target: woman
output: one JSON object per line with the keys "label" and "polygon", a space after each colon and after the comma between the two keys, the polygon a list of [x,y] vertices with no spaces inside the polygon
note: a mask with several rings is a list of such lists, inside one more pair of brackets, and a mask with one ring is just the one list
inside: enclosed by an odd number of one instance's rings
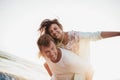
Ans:
{"label": "woman", "polygon": [[[86,32],[74,31],[64,32],[62,26],[57,19],[49,20],[51,19],[46,19],[44,20],[43,20],[40,26],[39,30],[41,34],[42,34],[46,33],[50,35],[55,39],[56,43],[57,46],[60,47],[67,49],[74,52],[75,54],[79,55],[79,57],[84,59],[86,62],[90,63],[89,45],[90,40],[91,41],[94,41],[102,39],[116,36],[120,36],[120,32]],[[86,76],[87,80],[92,80],[92,77],[93,73],[92,69],[91,69]]]}

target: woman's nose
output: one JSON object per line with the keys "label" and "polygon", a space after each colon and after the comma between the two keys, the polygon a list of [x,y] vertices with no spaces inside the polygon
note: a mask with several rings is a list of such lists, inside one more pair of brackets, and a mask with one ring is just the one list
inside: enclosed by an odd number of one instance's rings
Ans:
{"label": "woman's nose", "polygon": [[57,32],[54,30],[53,33],[54,34]]}

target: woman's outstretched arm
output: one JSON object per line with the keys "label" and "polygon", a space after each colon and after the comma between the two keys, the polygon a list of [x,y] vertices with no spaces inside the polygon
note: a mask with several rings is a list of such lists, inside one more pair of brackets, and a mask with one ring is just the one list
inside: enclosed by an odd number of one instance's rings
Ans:
{"label": "woman's outstretched arm", "polygon": [[118,36],[120,36],[120,32],[103,32],[105,31],[101,32],[102,39],[103,38],[108,38]]}

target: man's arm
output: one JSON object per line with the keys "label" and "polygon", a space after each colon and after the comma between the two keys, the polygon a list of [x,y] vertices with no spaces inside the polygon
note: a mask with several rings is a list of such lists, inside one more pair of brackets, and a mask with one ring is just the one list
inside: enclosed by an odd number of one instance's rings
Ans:
{"label": "man's arm", "polygon": [[111,37],[120,36],[120,32],[101,32],[101,37],[104,38],[110,38]]}
{"label": "man's arm", "polygon": [[47,63],[45,61],[44,66],[50,76],[52,76],[52,73]]}

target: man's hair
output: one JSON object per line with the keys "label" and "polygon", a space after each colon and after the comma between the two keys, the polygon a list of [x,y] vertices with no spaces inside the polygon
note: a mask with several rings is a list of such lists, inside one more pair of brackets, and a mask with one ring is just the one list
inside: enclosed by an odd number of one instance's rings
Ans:
{"label": "man's hair", "polygon": [[45,46],[46,47],[50,46],[50,44],[51,40],[54,44],[55,43],[54,39],[48,34],[44,34],[40,36],[37,42],[37,44],[40,50],[41,50],[41,46]]}

